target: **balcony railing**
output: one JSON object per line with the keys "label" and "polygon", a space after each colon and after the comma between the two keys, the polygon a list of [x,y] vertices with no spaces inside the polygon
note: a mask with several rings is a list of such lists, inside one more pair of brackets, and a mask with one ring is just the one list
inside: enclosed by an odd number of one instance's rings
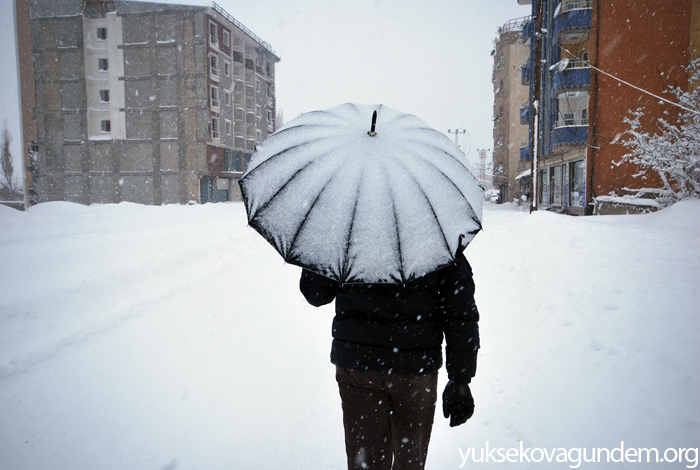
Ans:
{"label": "balcony railing", "polygon": [[585,87],[590,85],[590,68],[568,68],[568,67],[560,73],[555,74],[553,78],[553,88],[555,92],[562,88]]}
{"label": "balcony railing", "polygon": [[588,118],[571,119],[565,118],[561,118],[556,122],[555,129],[563,127],[576,126],[588,126],[589,122]]}
{"label": "balcony railing", "polygon": [[521,146],[520,149],[520,160],[527,160],[527,161],[531,160],[531,150],[529,146]]}
{"label": "balcony railing", "polygon": [[522,65],[521,70],[521,84],[524,85],[528,85],[530,82],[530,76],[529,63],[527,62]]}
{"label": "balcony railing", "polygon": [[534,31],[534,21],[531,19],[523,25],[522,34],[522,39],[526,41],[527,39],[531,37]]}
{"label": "balcony railing", "polygon": [[523,27],[531,20],[531,16],[525,16],[527,17],[522,17],[510,20],[501,27],[498,28],[498,34],[509,33],[518,31],[522,31]]}
{"label": "balcony railing", "polygon": [[554,37],[557,38],[560,32],[569,29],[590,29],[592,17],[592,9],[574,9],[564,12],[555,18],[554,25]]}
{"label": "balcony railing", "polygon": [[573,10],[584,9],[592,9],[592,0],[578,0],[576,1],[571,1],[563,5],[563,11],[565,12]]}
{"label": "balcony railing", "polygon": [[520,123],[523,124],[528,124],[530,119],[530,107],[529,103],[525,103],[520,109]]}
{"label": "balcony railing", "polygon": [[586,68],[590,68],[590,61],[588,60],[583,60],[569,59],[568,63],[565,69]]}
{"label": "balcony railing", "polygon": [[568,126],[555,128],[552,133],[552,143],[554,147],[565,145],[574,146],[583,146],[587,144],[588,136],[588,125],[581,125],[579,126]]}

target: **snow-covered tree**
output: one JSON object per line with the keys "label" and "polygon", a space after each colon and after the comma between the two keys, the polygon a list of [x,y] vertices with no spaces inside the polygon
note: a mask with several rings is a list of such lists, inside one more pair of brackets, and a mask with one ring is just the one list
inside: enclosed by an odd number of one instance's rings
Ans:
{"label": "snow-covered tree", "polygon": [[673,199],[678,200],[690,197],[700,197],[700,59],[695,59],[687,69],[689,78],[689,92],[677,87],[671,87],[669,91],[683,108],[683,112],[674,119],[664,118],[657,119],[656,125],[658,133],[647,132],[640,121],[644,114],[644,109],[640,108],[635,111],[630,111],[630,116],[623,119],[630,127],[614,143],[626,135],[627,139],[620,142],[630,151],[622,158],[622,162],[630,162],[636,164],[640,170],[634,177],[641,176],[650,171],[657,173],[663,183],[665,192]]}
{"label": "snow-covered tree", "polygon": [[282,127],[284,124],[284,114],[282,109],[278,108],[276,115],[275,127],[275,131]]}
{"label": "snow-covered tree", "polygon": [[13,158],[10,150],[11,136],[6,125],[2,135],[0,158],[0,168],[1,172],[0,177],[0,198],[7,200],[19,200],[21,196],[18,186],[14,179],[14,173]]}

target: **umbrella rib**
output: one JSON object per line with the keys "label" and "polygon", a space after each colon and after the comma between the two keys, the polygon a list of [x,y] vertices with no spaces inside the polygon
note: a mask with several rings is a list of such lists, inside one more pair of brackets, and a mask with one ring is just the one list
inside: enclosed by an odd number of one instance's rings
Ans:
{"label": "umbrella rib", "polygon": [[[447,239],[442,226],[438,217],[435,211],[434,207],[422,186],[420,184],[415,178],[414,180],[421,193],[424,197],[431,210],[433,216],[440,230],[444,242],[448,252],[452,253]],[[399,164],[403,166],[403,167],[410,176],[410,173],[404,162],[399,160]]]}
{"label": "umbrella rib", "polygon": [[[294,172],[280,188],[262,205],[258,209],[253,217],[250,218],[252,221],[255,216],[266,208],[298,175],[308,167],[316,163],[319,163],[319,159],[315,159],[308,162],[303,166]],[[289,150],[300,147],[306,145],[316,141],[312,141],[307,143],[301,144],[274,155],[274,156],[262,163],[264,164],[268,162],[273,158]],[[325,156],[332,155],[333,151],[329,151]],[[261,166],[263,165],[256,167],[253,171]]]}
{"label": "umbrella rib", "polygon": [[273,155],[269,158],[261,163],[257,166],[249,171],[244,177],[245,179],[254,172],[264,166],[265,166],[274,159],[287,153],[298,148],[307,146],[323,139],[321,138],[299,144],[287,148]]}
{"label": "umbrella rib", "polygon": [[352,235],[353,230],[356,217],[356,211],[359,201],[359,196],[362,185],[364,173],[364,166],[362,172],[359,179],[360,183],[358,185],[356,190],[355,201],[353,208],[350,224],[347,235],[346,240],[346,246],[344,258],[344,269],[342,273],[341,272],[342,279],[346,279],[350,272],[349,252]]}
{"label": "umbrella rib", "polygon": [[259,213],[269,206],[269,205],[274,198],[277,197],[292,180],[294,178],[305,169],[313,163],[310,161],[305,165],[297,170],[273,195],[262,205],[258,209],[254,215],[250,217],[250,221],[253,221]]}
{"label": "umbrella rib", "polygon": [[[391,185],[387,184],[391,195],[392,206],[392,210],[394,217],[394,225],[396,234],[397,244],[397,248],[399,260],[399,266],[400,264],[399,272],[401,276],[401,280],[402,284],[405,283],[405,279],[403,267],[403,257],[402,253],[401,244],[400,234],[398,226],[398,218],[396,210],[396,206],[394,202],[394,196],[393,191]],[[385,170],[385,174],[388,184],[388,174],[386,174],[386,168]]]}
{"label": "umbrella rib", "polygon": [[[466,196],[459,187],[455,184],[453,180],[449,177],[438,167],[434,163],[429,160],[423,159],[419,159],[430,166],[439,172],[439,174],[443,176],[451,185],[455,187],[464,198],[468,201]],[[456,160],[454,156],[445,151],[440,149],[436,149],[448,156]],[[475,181],[476,179],[472,173],[465,167],[464,169]]]}
{"label": "umbrella rib", "polygon": [[330,183],[335,178],[334,174],[323,186],[318,192],[318,194],[311,205],[305,215],[302,222],[297,229],[293,238],[289,246],[289,253],[293,253],[294,244],[295,244],[300,233],[309,218],[309,215],[320,198],[323,193]]}

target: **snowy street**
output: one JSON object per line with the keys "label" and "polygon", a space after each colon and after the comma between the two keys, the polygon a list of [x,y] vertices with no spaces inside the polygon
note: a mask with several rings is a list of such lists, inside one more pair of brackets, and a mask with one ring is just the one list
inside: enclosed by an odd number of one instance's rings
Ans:
{"label": "snowy street", "polygon": [[[298,290],[300,268],[284,264],[280,256],[247,224],[243,203],[152,206],[129,204],[84,206],[54,201],[20,212],[0,205],[0,470],[179,469],[344,469],[345,461],[340,401],[330,360],[332,305],[316,309],[308,305]],[[460,428],[449,428],[439,402],[426,468],[433,470],[458,469],[467,448],[510,447],[566,448],[617,447],[690,448],[700,444],[700,200],[687,200],[652,215],[571,217],[542,212],[530,215],[509,204],[484,206],[483,229],[466,250],[476,280],[482,347],[472,388],[476,403],[475,416]],[[686,468],[693,463],[610,463],[609,468]],[[509,468],[570,468],[573,463],[513,463]],[[470,458],[462,468],[505,468],[507,464],[476,463]],[[599,463],[580,463],[580,468],[608,468]],[[439,393],[447,380],[442,368]]]}

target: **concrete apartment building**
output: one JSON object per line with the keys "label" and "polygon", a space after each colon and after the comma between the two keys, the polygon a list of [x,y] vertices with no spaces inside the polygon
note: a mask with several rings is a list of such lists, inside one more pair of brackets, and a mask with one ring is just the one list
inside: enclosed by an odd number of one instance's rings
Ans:
{"label": "concrete apartment building", "polygon": [[[650,132],[656,132],[656,118],[678,113],[678,109],[639,90],[640,88],[661,97],[669,86],[687,87],[687,75],[684,70],[694,52],[690,50],[691,35],[697,36],[697,23],[694,27],[690,17],[697,19],[699,0],[637,0],[630,2],[611,0],[517,0],[521,4],[532,4],[533,19],[523,28],[523,35],[530,43],[530,59],[523,71],[530,84],[530,112],[534,101],[539,99],[540,111],[537,124],[536,193],[538,207],[574,215],[637,212],[654,206],[604,202],[612,195],[654,195],[653,189],[662,187],[652,174],[645,179],[635,178],[639,168],[630,164],[618,164],[628,150],[614,139],[629,127],[624,121],[631,111],[643,106],[646,114],[644,123]],[[544,13],[541,20],[542,56],[535,58],[536,15],[540,3]],[[541,86],[535,91],[533,72],[535,60],[541,60]]]}
{"label": "concrete apartment building", "polygon": [[30,204],[59,200],[86,204],[128,201],[145,204],[200,203],[241,199],[237,182],[257,143],[275,130],[275,64],[280,60],[269,46],[215,3],[210,7],[99,0],[17,0],[16,8],[21,86],[23,137],[28,167],[26,190]]}
{"label": "concrete apartment building", "polygon": [[522,35],[522,28],[529,22],[530,17],[513,19],[499,28],[493,51],[494,65],[492,79],[494,90],[493,136],[494,140],[493,161],[493,185],[500,190],[499,202],[510,202],[529,196],[530,186],[529,172],[531,165],[529,156],[528,137],[529,129],[528,125],[529,91],[527,76],[523,80],[522,67],[527,65],[530,52],[529,42]]}

